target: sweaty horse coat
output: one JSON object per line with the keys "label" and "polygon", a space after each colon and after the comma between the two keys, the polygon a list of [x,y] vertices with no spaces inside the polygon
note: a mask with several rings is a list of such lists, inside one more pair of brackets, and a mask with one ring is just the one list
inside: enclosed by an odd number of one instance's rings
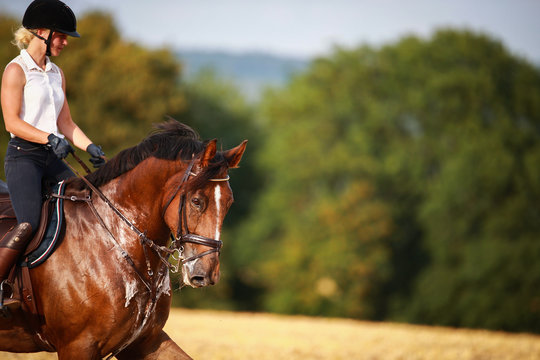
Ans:
{"label": "sweaty horse coat", "polygon": [[[36,336],[22,314],[23,308],[11,318],[0,321],[0,350],[16,352],[57,351],[59,359],[99,359],[114,353],[118,359],[169,359],[190,358],[162,330],[170,311],[171,295],[169,269],[163,262],[157,248],[167,246],[170,233],[176,234],[177,242],[187,232],[195,238],[219,240],[222,222],[233,200],[227,173],[229,168],[236,168],[246,147],[246,142],[229,151],[216,152],[216,141],[200,142],[196,133],[188,127],[174,121],[169,121],[135,147],[124,150],[100,169],[87,177],[133,225],[155,244],[154,248],[144,245],[139,235],[119,217],[106,201],[88,188],[80,179],[71,179],[66,186],[66,195],[89,201],[64,201],[65,225],[65,236],[55,253],[43,264],[30,271],[41,321]],[[219,251],[210,251],[204,241],[187,241],[182,243],[183,279],[187,285],[198,287],[216,283],[219,279]]]}

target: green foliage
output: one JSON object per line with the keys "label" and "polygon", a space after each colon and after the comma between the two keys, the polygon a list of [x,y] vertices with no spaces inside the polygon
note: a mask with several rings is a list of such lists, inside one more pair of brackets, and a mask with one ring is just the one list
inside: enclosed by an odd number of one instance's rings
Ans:
{"label": "green foliage", "polygon": [[260,136],[260,130],[253,121],[253,110],[240,94],[235,84],[226,82],[209,69],[204,69],[198,73],[189,81],[181,84],[181,88],[186,97],[187,106],[184,110],[175,116],[178,120],[190,125],[198,131],[203,139],[210,139],[217,138],[220,145],[224,150],[237,146],[245,139],[249,140],[248,149],[245,153],[238,169],[231,170],[231,178],[230,183],[234,193],[235,202],[226,217],[222,237],[225,244],[220,256],[221,279],[218,286],[202,290],[198,289],[185,288],[175,294],[174,304],[178,306],[226,309],[246,309],[254,296],[252,291],[246,293],[241,289],[237,288],[238,281],[235,246],[237,239],[231,231],[241,223],[250,212],[252,200],[260,189],[260,179],[254,167],[253,155],[258,147]]}
{"label": "green foliage", "polygon": [[362,317],[374,317],[377,286],[389,276],[385,265],[388,261],[389,249],[382,239],[389,234],[392,225],[390,210],[385,202],[377,199],[374,178],[380,165],[369,156],[369,140],[365,137],[360,120],[365,112],[363,103],[356,101],[362,87],[354,56],[341,51],[336,62],[322,59],[314,63],[310,71],[294,81],[284,91],[268,93],[262,110],[269,130],[266,141],[258,156],[260,171],[266,175],[268,185],[256,205],[255,210],[239,231],[243,236],[237,238],[244,248],[245,274],[243,281],[252,287],[262,283],[268,293],[262,301],[266,310],[282,312]]}
{"label": "green foliage", "polygon": [[238,222],[249,212],[250,200],[260,187],[257,181],[258,177],[253,166],[252,155],[258,147],[259,139],[261,131],[253,121],[254,111],[240,94],[234,83],[229,83],[218,77],[212,70],[206,69],[197,74],[193,79],[181,85],[181,91],[185,94],[187,107],[175,116],[180,121],[189,124],[198,131],[203,139],[216,139],[224,151],[238,145],[244,140],[249,139],[249,150],[245,153],[239,169],[232,170],[231,186],[239,191],[235,191],[235,203],[225,221],[232,226]]}
{"label": "green foliage", "polygon": [[0,15],[0,40],[4,45],[0,51],[0,59],[2,66],[2,73],[4,67],[10,61],[19,53],[18,49],[14,46],[8,46],[13,39],[13,32],[17,29],[19,25],[14,19],[7,17],[3,15]]}
{"label": "green foliage", "polygon": [[156,50],[150,51],[121,39],[110,16],[100,13],[89,13],[79,21],[78,28],[83,37],[79,39],[70,39],[70,44],[65,53],[55,60],[62,68],[66,76],[68,97],[73,118],[82,129],[97,143],[102,144],[108,153],[116,153],[128,144],[133,145],[147,134],[152,124],[164,120],[165,115],[172,115],[182,110],[185,105],[185,99],[177,85],[180,72],[180,67],[173,55],[168,50]]}
{"label": "green foliage", "polygon": [[[389,315],[413,321],[459,326],[486,327],[495,329],[540,331],[540,314],[535,306],[539,298],[540,268],[534,259],[539,256],[540,214],[537,208],[540,192],[540,183],[534,181],[540,172],[530,161],[538,156],[540,109],[540,75],[537,69],[509,55],[499,43],[473,34],[442,31],[422,47],[411,51],[405,39],[392,49],[381,50],[397,53],[398,57],[412,59],[408,71],[412,74],[423,73],[419,86],[422,92],[407,104],[408,116],[415,120],[416,138],[412,146],[423,154],[414,160],[421,172],[412,175],[422,198],[411,221],[417,220],[422,230],[422,244],[430,255],[429,263],[417,280],[411,298],[391,311]],[[418,90],[404,82],[399,88],[406,93]]]}
{"label": "green foliage", "polygon": [[250,286],[263,285],[262,307],[271,311],[386,319],[511,330],[540,331],[539,297],[540,215],[538,209],[540,190],[538,159],[540,119],[540,75],[538,69],[509,54],[500,43],[478,34],[445,30],[424,41],[412,36],[377,50],[366,46],[350,50],[336,48],[332,56],[315,60],[309,70],[280,91],[268,93],[262,107],[269,135],[256,160],[268,180],[251,216],[241,227],[238,254],[245,272],[243,282]]}

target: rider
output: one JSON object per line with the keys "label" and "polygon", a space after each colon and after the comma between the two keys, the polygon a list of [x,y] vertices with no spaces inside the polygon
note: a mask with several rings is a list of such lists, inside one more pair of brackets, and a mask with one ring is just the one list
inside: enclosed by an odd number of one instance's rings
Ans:
{"label": "rider", "polygon": [[103,165],[105,161],[103,152],[99,146],[95,145],[73,121],[65,95],[65,78],[61,69],[49,60],[49,56],[58,56],[68,42],[68,36],[81,37],[76,30],[76,18],[69,6],[58,0],[35,0],[28,6],[22,20],[22,26],[16,31],[13,43],[21,49],[21,53],[6,66],[2,79],[1,92],[1,104],[6,130],[11,133],[4,164],[7,182],[12,203],[18,223],[0,242],[0,282],[6,279],[12,266],[21,254],[33,232],[37,231],[41,210],[42,200],[42,181],[51,180],[56,182],[72,177],[73,173],[62,161],[73,149],[64,137],[65,136],[77,147],[88,152],[95,167]]}

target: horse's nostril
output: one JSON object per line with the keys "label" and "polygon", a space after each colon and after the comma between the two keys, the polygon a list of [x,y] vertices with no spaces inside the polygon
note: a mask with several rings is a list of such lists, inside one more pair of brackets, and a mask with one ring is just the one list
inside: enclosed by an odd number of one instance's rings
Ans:
{"label": "horse's nostril", "polygon": [[192,285],[196,286],[200,286],[201,287],[206,285],[205,277],[201,276],[192,276],[190,280]]}

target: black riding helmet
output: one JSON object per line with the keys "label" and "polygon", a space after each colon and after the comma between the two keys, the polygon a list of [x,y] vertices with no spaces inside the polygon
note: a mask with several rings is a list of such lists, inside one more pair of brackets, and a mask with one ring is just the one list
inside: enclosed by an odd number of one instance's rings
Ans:
{"label": "black riding helmet", "polygon": [[44,40],[47,45],[47,55],[50,56],[50,43],[53,32],[58,32],[66,34],[73,37],[80,37],[80,34],[76,30],[76,18],[71,8],[61,1],[59,0],[35,0],[27,8],[23,17],[22,24],[26,29],[32,30],[41,28],[50,29],[51,31],[47,40],[46,39],[34,33],[34,35]]}

